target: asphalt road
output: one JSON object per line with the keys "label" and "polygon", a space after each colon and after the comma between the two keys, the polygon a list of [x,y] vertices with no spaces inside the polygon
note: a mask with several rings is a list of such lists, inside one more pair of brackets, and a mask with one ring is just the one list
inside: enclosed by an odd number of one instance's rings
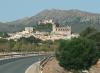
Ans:
{"label": "asphalt road", "polygon": [[0,73],[25,73],[25,71],[29,66],[43,58],[43,56],[33,56],[35,57],[31,57],[23,59],[22,59],[12,62],[2,65],[0,65]]}

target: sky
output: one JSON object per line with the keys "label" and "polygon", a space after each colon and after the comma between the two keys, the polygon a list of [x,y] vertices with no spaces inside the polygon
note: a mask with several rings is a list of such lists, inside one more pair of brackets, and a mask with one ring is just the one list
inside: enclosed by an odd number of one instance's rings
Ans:
{"label": "sky", "polygon": [[90,12],[96,13],[100,13],[100,0],[0,0],[0,21],[4,22],[11,21],[19,19],[26,17],[30,17],[33,16],[43,10],[48,9],[60,9],[64,10],[77,9]]}

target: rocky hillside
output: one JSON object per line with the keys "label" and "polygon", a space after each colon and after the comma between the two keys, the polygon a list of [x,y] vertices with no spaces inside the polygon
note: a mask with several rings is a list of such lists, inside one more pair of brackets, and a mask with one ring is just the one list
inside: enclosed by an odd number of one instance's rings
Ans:
{"label": "rocky hillside", "polygon": [[96,27],[99,31],[100,29],[99,30],[100,26],[100,14],[86,12],[78,10],[59,10],[54,9],[50,10],[45,10],[41,12],[34,16],[28,18],[20,19],[15,21],[4,23],[0,23],[0,31],[8,32],[12,32],[19,31],[24,29],[24,27],[31,26],[36,26],[39,20],[46,19],[53,19],[55,23],[56,22],[60,24],[62,25],[60,26],[64,26],[68,25],[72,26],[73,33],[74,32],[79,32],[86,28],[86,27],[91,26]]}

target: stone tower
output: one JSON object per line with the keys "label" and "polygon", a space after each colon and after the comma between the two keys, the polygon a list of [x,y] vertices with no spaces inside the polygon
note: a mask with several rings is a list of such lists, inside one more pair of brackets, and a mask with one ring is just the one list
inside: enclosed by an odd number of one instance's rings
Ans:
{"label": "stone tower", "polygon": [[52,32],[55,33],[56,29],[56,24],[52,24]]}

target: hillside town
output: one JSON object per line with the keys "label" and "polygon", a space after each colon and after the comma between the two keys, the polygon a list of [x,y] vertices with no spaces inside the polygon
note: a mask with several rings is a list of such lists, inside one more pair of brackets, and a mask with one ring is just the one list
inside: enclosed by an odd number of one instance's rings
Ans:
{"label": "hillside town", "polygon": [[80,35],[76,33],[72,33],[71,26],[66,25],[68,26],[65,27],[61,27],[56,25],[57,24],[52,21],[54,20],[49,19],[51,20],[43,20],[38,22],[38,24],[42,24],[41,23],[45,24],[49,23],[52,24],[52,31],[50,32],[45,32],[47,31],[44,32],[36,30],[35,31],[33,27],[25,27],[25,30],[24,30],[20,32],[12,33],[8,33],[8,34],[10,37],[5,38],[8,40],[12,39],[16,41],[17,40],[21,38],[22,37],[29,38],[27,37],[34,36],[36,38],[40,39],[44,41],[48,40],[52,40],[52,41],[60,39],[70,39],[74,37],[78,37]]}
{"label": "hillside town", "polygon": [[100,73],[100,0],[49,0],[0,0],[0,51],[0,73]]}

